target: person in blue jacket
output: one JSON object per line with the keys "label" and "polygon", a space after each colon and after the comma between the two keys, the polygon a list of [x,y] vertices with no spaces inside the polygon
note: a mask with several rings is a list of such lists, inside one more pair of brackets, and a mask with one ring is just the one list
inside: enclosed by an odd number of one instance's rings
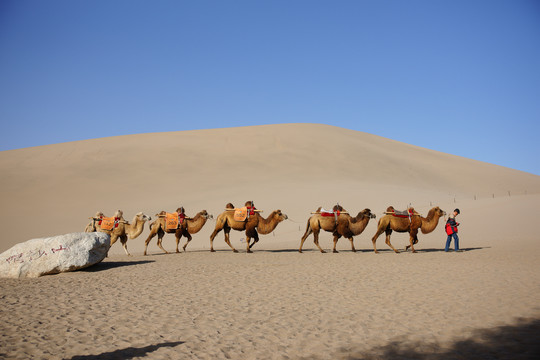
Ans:
{"label": "person in blue jacket", "polygon": [[456,220],[456,216],[460,214],[460,210],[456,208],[447,220],[445,229],[448,236],[446,241],[445,252],[448,252],[453,237],[454,242],[455,252],[460,251],[459,246],[459,238],[457,234],[459,224]]}

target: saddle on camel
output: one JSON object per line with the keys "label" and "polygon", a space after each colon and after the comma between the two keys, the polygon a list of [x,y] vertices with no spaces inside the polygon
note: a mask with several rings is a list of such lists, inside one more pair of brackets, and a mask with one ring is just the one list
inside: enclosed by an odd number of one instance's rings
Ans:
{"label": "saddle on camel", "polygon": [[393,208],[393,206],[389,206],[386,210],[385,214],[387,215],[391,215],[395,217],[402,218],[409,218],[409,219],[413,216],[422,216],[413,209],[415,208],[410,207],[409,206],[407,210],[402,211],[398,211]]}
{"label": "saddle on camel", "polygon": [[255,212],[262,212],[261,210],[257,210],[254,205],[253,201],[247,201],[244,207],[239,208],[235,208],[232,206],[227,206],[226,211],[234,211],[233,219],[236,221],[241,222],[246,221],[251,216],[255,215]]}
{"label": "saddle on camel", "polygon": [[183,207],[182,207],[176,212],[171,213],[165,212],[163,215],[163,212],[159,214],[155,214],[159,217],[165,217],[166,230],[176,230],[180,228],[186,219],[185,211]]}
{"label": "saddle on camel", "polygon": [[102,212],[97,212],[95,216],[88,218],[93,221],[87,226],[86,232],[96,232],[96,225],[100,227],[103,230],[110,231],[118,227],[119,223],[126,222],[123,218],[123,212],[120,210],[118,210],[113,217],[105,217]]}
{"label": "saddle on camel", "polygon": [[310,213],[313,214],[317,214],[322,216],[323,217],[334,217],[334,218],[337,224],[337,220],[340,214],[347,214],[349,213],[342,208],[339,204],[338,204],[333,207],[333,210],[327,210],[321,207],[316,210],[318,211],[312,212]]}

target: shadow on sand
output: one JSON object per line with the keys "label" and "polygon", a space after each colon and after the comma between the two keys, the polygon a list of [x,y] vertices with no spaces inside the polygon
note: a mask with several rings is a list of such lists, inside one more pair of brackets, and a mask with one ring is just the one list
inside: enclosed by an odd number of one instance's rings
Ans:
{"label": "shadow on sand", "polygon": [[103,261],[90,267],[80,270],[86,272],[95,272],[108,270],[121,267],[145,264],[156,262],[151,260],[144,260],[142,261]]}
{"label": "shadow on sand", "polygon": [[163,347],[174,347],[182,344],[185,342],[179,341],[175,342],[165,342],[160,344],[145,346],[146,347],[137,348],[131,347],[110,352],[103,353],[96,355],[88,355],[74,356],[69,360],[96,360],[131,359],[137,357],[143,357],[150,353],[155,351]]}
{"label": "shadow on sand", "polygon": [[347,360],[402,359],[437,360],[456,359],[517,359],[521,360],[530,359],[540,359],[540,343],[539,339],[540,329],[540,319],[531,320],[521,319],[514,325],[505,326],[476,330],[472,337],[468,339],[459,340],[443,348],[435,343],[407,342],[406,340],[394,341],[386,345],[360,351],[352,349],[346,353],[339,353],[334,357]]}

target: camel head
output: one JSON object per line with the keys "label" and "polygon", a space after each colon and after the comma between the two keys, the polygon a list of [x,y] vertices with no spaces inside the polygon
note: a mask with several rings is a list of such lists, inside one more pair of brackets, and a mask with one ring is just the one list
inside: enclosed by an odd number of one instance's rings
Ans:
{"label": "camel head", "polygon": [[151,217],[144,214],[145,213],[139,212],[135,215],[136,220],[141,222],[145,222],[151,220]]}
{"label": "camel head", "polygon": [[376,217],[376,215],[372,213],[370,209],[366,208],[367,209],[362,210],[360,213],[364,215],[364,216],[369,218],[371,219],[375,219]]}
{"label": "camel head", "polygon": [[445,216],[446,216],[446,212],[441,209],[438,206],[432,209],[433,212],[434,210],[434,216],[437,216],[439,218]]}
{"label": "camel head", "polygon": [[231,203],[227,203],[225,207],[227,209],[233,209],[235,208],[233,204]]}
{"label": "camel head", "polygon": [[282,210],[276,210],[270,215],[274,218],[281,222],[288,219],[288,216],[285,214],[280,211]]}
{"label": "camel head", "polygon": [[213,219],[213,215],[212,214],[208,214],[206,210],[202,210],[199,214],[201,216],[206,219]]}

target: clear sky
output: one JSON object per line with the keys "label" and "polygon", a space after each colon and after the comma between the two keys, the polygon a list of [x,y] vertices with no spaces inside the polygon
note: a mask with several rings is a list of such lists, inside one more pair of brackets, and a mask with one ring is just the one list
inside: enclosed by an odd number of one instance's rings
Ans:
{"label": "clear sky", "polygon": [[323,123],[371,133],[411,144],[526,171],[540,175],[540,0],[363,0],[351,1],[329,0],[164,1],[110,0],[77,1],[69,0],[0,0],[0,150],[127,134],[285,123]]}

